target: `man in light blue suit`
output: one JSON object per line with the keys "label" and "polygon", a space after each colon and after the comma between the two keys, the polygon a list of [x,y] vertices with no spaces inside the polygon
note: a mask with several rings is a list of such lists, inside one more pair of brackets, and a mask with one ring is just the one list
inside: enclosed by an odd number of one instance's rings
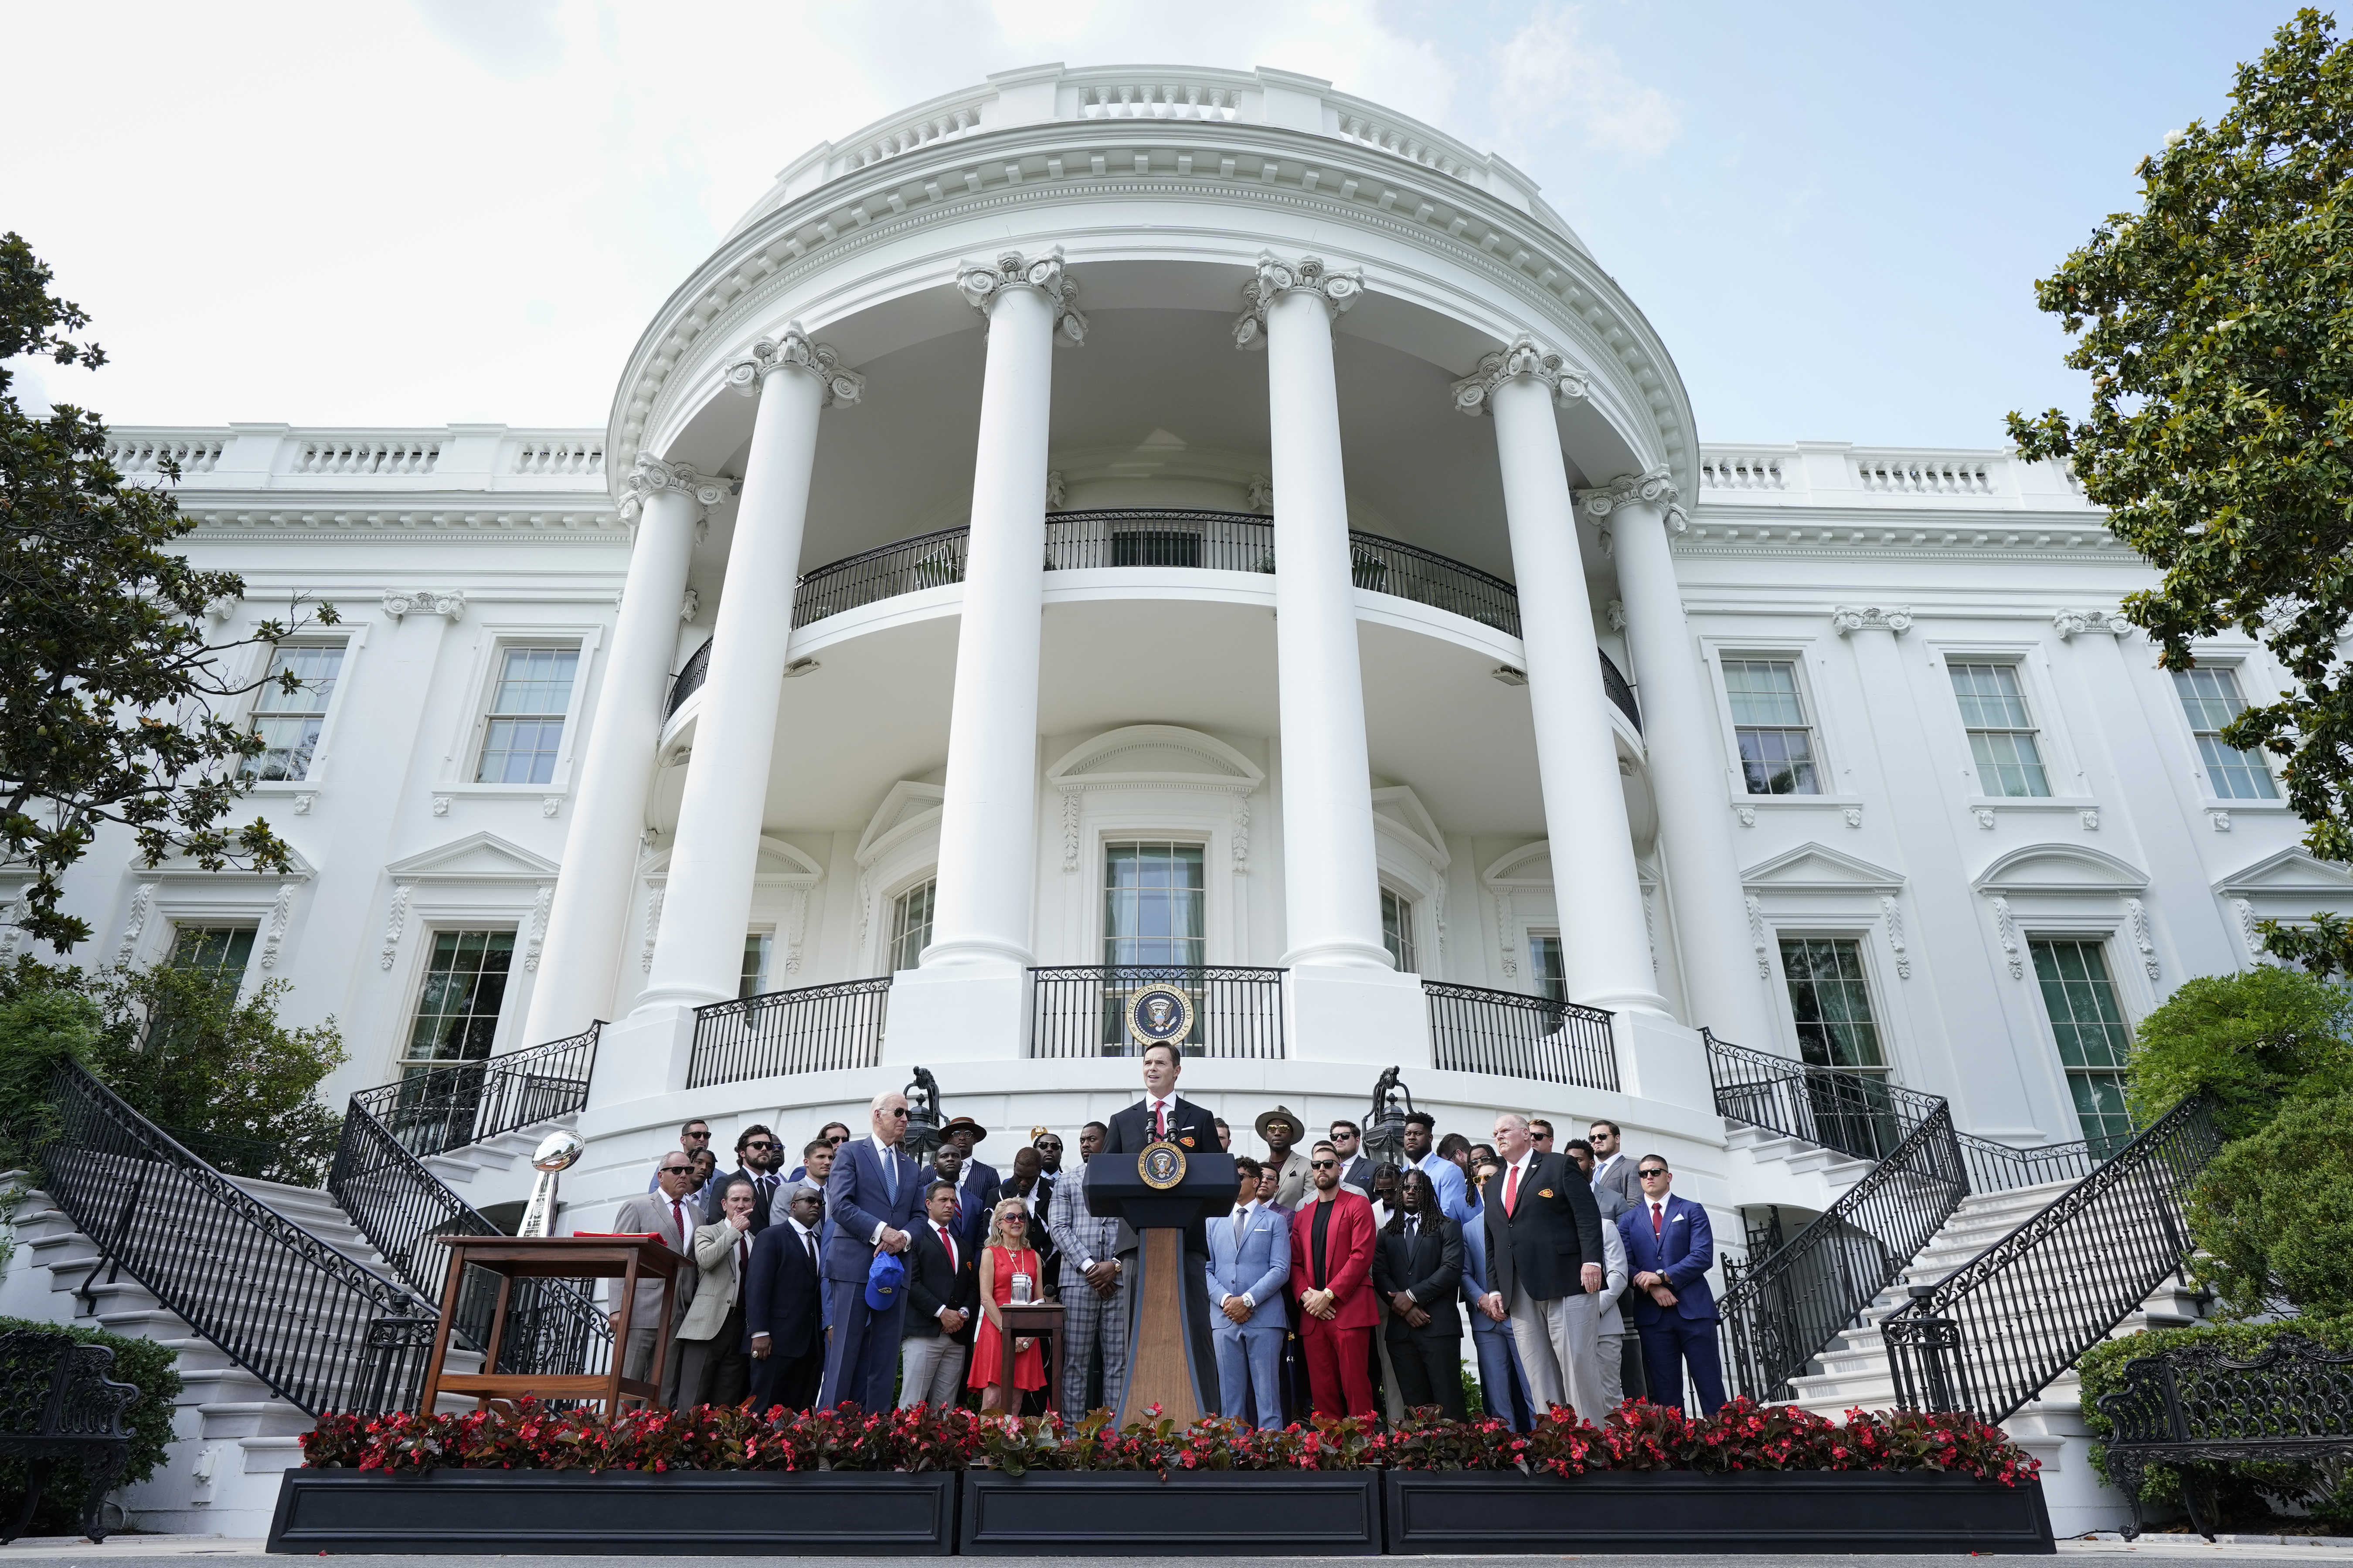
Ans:
{"label": "man in light blue suit", "polygon": [[1417,1110],[1407,1117],[1402,1133],[1403,1153],[1407,1165],[1422,1171],[1431,1178],[1440,1211],[1467,1229],[1479,1212],[1470,1200],[1462,1167],[1433,1147],[1434,1118],[1429,1112]]}
{"label": "man in light blue suit", "polygon": [[1287,1323],[1282,1292],[1291,1269],[1289,1215],[1257,1200],[1261,1167],[1252,1157],[1236,1159],[1240,1190],[1230,1215],[1208,1221],[1207,1298],[1217,1310],[1210,1325],[1219,1379],[1220,1410],[1231,1418],[1243,1412],[1245,1397],[1254,1398],[1259,1427],[1275,1430],[1282,1426],[1281,1364]]}
{"label": "man in light blue suit", "polygon": [[[1486,1413],[1507,1422],[1516,1431],[1529,1431],[1533,1426],[1533,1404],[1517,1355],[1513,1327],[1508,1318],[1498,1323],[1479,1308],[1488,1290],[1486,1234],[1482,1210],[1483,1194],[1478,1186],[1465,1180],[1471,1220],[1461,1221],[1464,1255],[1461,1291],[1468,1307]],[[1449,1134],[1440,1146],[1449,1163],[1468,1163],[1472,1147],[1461,1134]]]}
{"label": "man in light blue suit", "polygon": [[834,1229],[825,1259],[830,1335],[819,1407],[829,1409],[848,1399],[868,1411],[889,1411],[899,1358],[905,1302],[903,1289],[882,1308],[871,1306],[866,1296],[869,1274],[878,1252],[904,1252],[924,1184],[915,1162],[900,1148],[909,1118],[906,1096],[892,1090],[875,1097],[870,1107],[871,1135],[841,1145],[827,1181],[827,1215]]}

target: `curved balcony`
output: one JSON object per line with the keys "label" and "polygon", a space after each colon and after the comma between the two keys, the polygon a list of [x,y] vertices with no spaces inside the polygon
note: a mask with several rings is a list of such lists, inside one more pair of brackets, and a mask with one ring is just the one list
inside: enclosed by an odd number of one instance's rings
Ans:
{"label": "curved balcony", "polygon": [[[1271,574],[1276,570],[1272,521],[1250,514],[1181,509],[1118,509],[1051,513],[1046,520],[1045,570],[1050,572],[1134,567],[1194,569]],[[796,630],[833,616],[892,597],[964,582],[969,527],[958,526],[901,540],[819,567],[799,578],[793,599],[792,626]],[[1521,631],[1515,586],[1506,581],[1411,544],[1351,530],[1352,574],[1356,587],[1436,607],[1518,637]],[[708,675],[710,642],[689,658],[672,683],[664,717],[673,714]],[[1599,658],[1605,692],[1639,731],[1641,721],[1632,689],[1606,653]]]}

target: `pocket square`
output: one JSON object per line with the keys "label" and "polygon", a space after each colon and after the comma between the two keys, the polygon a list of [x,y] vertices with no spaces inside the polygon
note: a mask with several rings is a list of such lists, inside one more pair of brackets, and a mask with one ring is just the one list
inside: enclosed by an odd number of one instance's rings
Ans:
{"label": "pocket square", "polygon": [[1540,1189],[1538,1196],[1545,1199],[1551,1199],[1555,1195],[1552,1189]]}

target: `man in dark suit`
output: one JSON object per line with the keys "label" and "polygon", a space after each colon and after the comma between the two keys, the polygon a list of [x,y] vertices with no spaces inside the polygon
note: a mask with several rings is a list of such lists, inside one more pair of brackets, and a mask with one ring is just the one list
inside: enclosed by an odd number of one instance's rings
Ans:
{"label": "man in dark suit", "polygon": [[770,1225],[776,1197],[785,1185],[781,1173],[784,1156],[783,1144],[766,1127],[754,1123],[739,1133],[735,1147],[739,1163],[737,1171],[713,1178],[704,1192],[705,1224],[717,1224],[723,1216],[723,1193],[737,1179],[751,1182],[755,1194],[750,1232],[755,1237]]}
{"label": "man in dark suit", "polygon": [[820,1203],[818,1190],[805,1185],[789,1189],[784,1218],[769,1226],[753,1246],[745,1294],[745,1350],[752,1359],[753,1408],[759,1412],[779,1405],[792,1410],[807,1410],[820,1390],[826,1350],[822,1326],[823,1265],[818,1237]]}
{"label": "man in dark suit", "polygon": [[910,1113],[904,1094],[892,1091],[876,1096],[870,1106],[871,1134],[840,1146],[827,1184],[827,1208],[835,1232],[826,1255],[831,1333],[821,1394],[821,1406],[830,1409],[847,1399],[871,1412],[889,1409],[904,1316],[903,1289],[882,1307],[869,1306],[868,1276],[878,1252],[903,1253],[920,1205],[922,1182],[917,1165],[901,1148]]}
{"label": "man in dark suit", "polygon": [[968,1251],[976,1253],[987,1245],[988,1220],[1002,1194],[1002,1173],[975,1155],[975,1145],[987,1137],[987,1130],[969,1116],[956,1116],[941,1129],[941,1148],[956,1150],[961,1161],[955,1180],[963,1227],[959,1235]]}
{"label": "man in dark suit", "polygon": [[1537,1152],[1526,1117],[1506,1111],[1496,1118],[1494,1132],[1503,1168],[1499,1188],[1491,1183],[1484,1209],[1488,1235],[1489,1291],[1481,1307],[1493,1321],[1510,1318],[1518,1353],[1538,1413],[1566,1403],[1597,1424],[1607,1412],[1598,1366],[1598,1295],[1606,1285],[1605,1250],[1591,1188],[1580,1172],[1564,1154]]}
{"label": "man in dark suit", "polygon": [[1461,1319],[1455,1299],[1464,1268],[1461,1226],[1442,1212],[1429,1173],[1416,1168],[1405,1173],[1399,1206],[1377,1238],[1374,1264],[1375,1286],[1390,1308],[1386,1334],[1400,1394],[1407,1408],[1437,1405],[1447,1417],[1459,1420],[1466,1415],[1461,1382]]}
{"label": "man in dark suit", "polygon": [[948,1182],[934,1179],[925,1189],[925,1222],[915,1228],[908,1253],[908,1310],[902,1345],[900,1408],[926,1405],[939,1410],[958,1403],[977,1310],[977,1286],[975,1256],[954,1227],[955,1192]]}
{"label": "man in dark suit", "polygon": [[1645,1203],[1620,1215],[1617,1226],[1626,1245],[1632,1279],[1627,1294],[1641,1344],[1651,1400],[1683,1406],[1683,1370],[1687,1366],[1704,1415],[1713,1415],[1725,1401],[1717,1334],[1718,1315],[1706,1274],[1713,1262],[1712,1226],[1704,1207],[1671,1194],[1672,1173],[1663,1156],[1646,1153],[1635,1165],[1644,1190]]}
{"label": "man in dark suit", "polygon": [[[1151,1142],[1166,1139],[1190,1153],[1220,1152],[1213,1118],[1206,1109],[1177,1098],[1176,1088],[1182,1059],[1174,1044],[1155,1043],[1145,1047],[1140,1062],[1146,1093],[1141,1101],[1114,1112],[1109,1122],[1103,1154],[1136,1156]],[[1210,1334],[1206,1284],[1209,1254],[1204,1221],[1198,1217],[1186,1228],[1184,1247],[1187,1329],[1203,1411],[1217,1414],[1216,1362]],[[1130,1330],[1126,1342],[1131,1360],[1142,1353],[1135,1320],[1142,1307],[1142,1291],[1129,1291]],[[1119,1234],[1119,1249],[1132,1278],[1139,1243],[1132,1229],[1123,1223]]]}

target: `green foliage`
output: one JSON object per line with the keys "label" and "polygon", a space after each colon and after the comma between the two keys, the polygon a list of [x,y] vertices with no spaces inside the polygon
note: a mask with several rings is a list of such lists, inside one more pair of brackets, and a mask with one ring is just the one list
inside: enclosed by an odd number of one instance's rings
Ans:
{"label": "green foliage", "polygon": [[2337,984],[2297,971],[2263,964],[2241,973],[2191,978],[2141,1021],[2130,1056],[2126,1100],[2136,1126],[2147,1126],[2190,1093],[2204,1089],[2215,1101],[2218,1125],[2225,1138],[2242,1137],[2263,1126],[2288,1100],[2325,1097],[2353,1089],[2353,994]]}
{"label": "green foliage", "polygon": [[2225,1145],[2191,1186],[2186,1211],[2200,1254],[2191,1261],[2198,1277],[2237,1315],[2252,1316],[2282,1299],[2314,1317],[2353,1314],[2353,1092],[2326,1100],[2292,1101],[2261,1131]]}
{"label": "green foliage", "polygon": [[[237,725],[234,701],[258,683],[228,680],[218,661],[230,649],[279,643],[300,628],[272,619],[240,642],[210,644],[200,628],[207,605],[245,595],[237,574],[197,570],[164,547],[194,528],[165,487],[128,484],[106,458],[107,431],[98,416],[61,403],[44,416],[28,416],[12,395],[6,359],[24,353],[96,369],[104,353],[70,338],[89,322],[81,309],[49,293],[50,272],[17,234],[0,235],[0,623],[9,633],[0,640],[0,850],[33,873],[16,922],[33,937],[66,952],[90,935],[87,921],[58,911],[62,878],[108,822],[130,827],[147,865],[181,854],[203,868],[289,869],[288,848],[262,819],[233,826],[227,819],[247,785],[241,772],[263,743]],[[332,606],[320,606],[317,619],[333,622]]]}
{"label": "green foliage", "polygon": [[2302,9],[2256,63],[2239,67],[2228,110],[2213,125],[2195,122],[2140,164],[2142,210],[2113,215],[2036,289],[2038,304],[2078,338],[2066,363],[2092,375],[2090,413],[2079,422],[2054,408],[2035,418],[2010,415],[2009,432],[2028,458],[2071,461],[2088,498],[2110,510],[2110,529],[2164,573],[2160,586],[2126,596],[2125,615],[2155,637],[2165,668],[2190,668],[2195,641],[2232,626],[2261,640],[2295,679],[2297,689],[2251,708],[2224,732],[2228,742],[2286,756],[2289,800],[2308,826],[2306,844],[2323,859],[2353,860],[2353,669],[2338,653],[2353,608],[2353,314],[2344,305],[2353,295],[2353,47],[2337,44],[2332,18]]}
{"label": "green foliage", "polygon": [[103,1023],[96,1004],[79,992],[45,987],[0,985],[0,1166],[23,1167],[31,1149],[44,1138],[54,1114],[47,1089],[57,1065],[68,1058],[88,1062],[95,1050]]}
{"label": "green foliage", "polygon": [[[105,1374],[115,1381],[132,1384],[142,1392],[124,1415],[124,1426],[131,1438],[129,1467],[123,1478],[124,1485],[147,1479],[166,1458],[166,1444],[171,1440],[174,1402],[183,1386],[174,1364],[178,1352],[152,1340],[125,1337],[93,1329],[0,1317],[0,1331],[30,1331],[66,1335],[80,1342],[103,1346],[114,1352],[114,1363]],[[60,1462],[52,1476],[34,1521],[33,1533],[79,1533],[80,1507],[88,1484],[78,1460]],[[27,1479],[24,1459],[0,1457],[0,1505],[12,1512],[21,1500]]]}

